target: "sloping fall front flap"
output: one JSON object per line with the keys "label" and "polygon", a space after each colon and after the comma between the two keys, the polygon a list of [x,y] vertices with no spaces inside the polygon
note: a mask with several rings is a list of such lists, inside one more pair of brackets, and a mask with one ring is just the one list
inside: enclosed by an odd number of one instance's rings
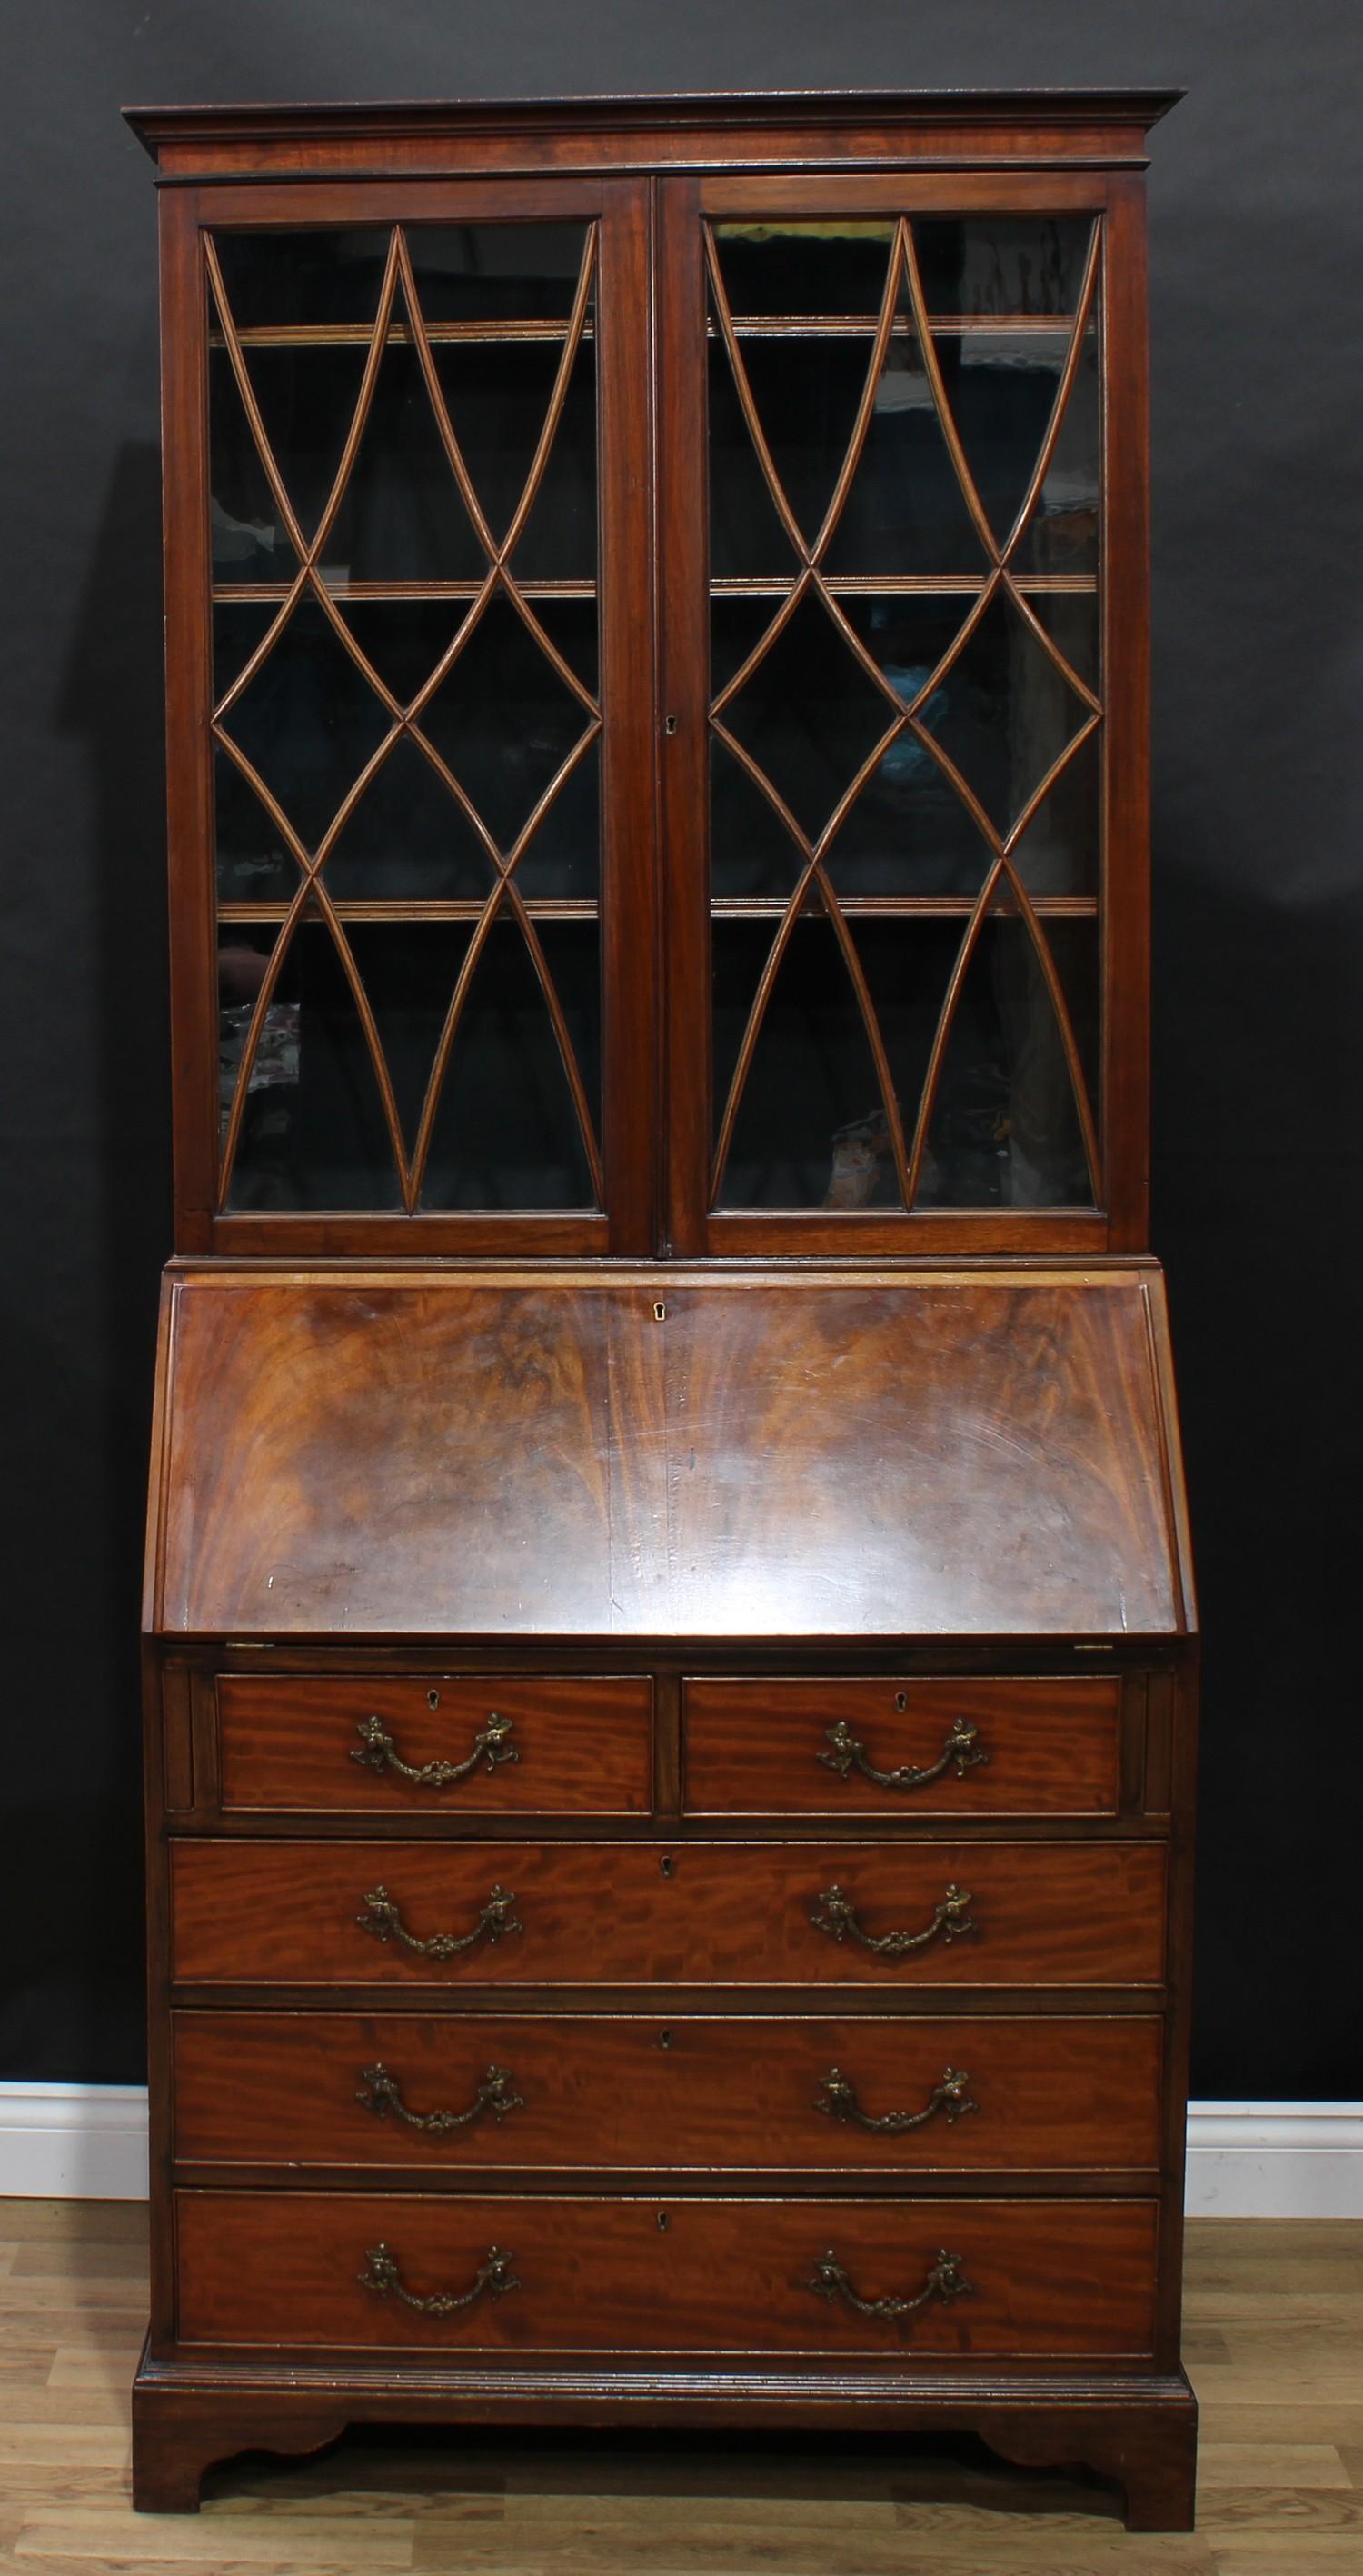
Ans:
{"label": "sloping fall front flap", "polygon": [[307,1275],[180,1267],[168,1275],[161,1330],[146,1624],[159,1635],[796,1639],[1180,1635],[1193,1624],[1161,1281],[1153,1265],[1021,1270],[1002,1266],[887,1273],[725,1273],[334,1270]]}

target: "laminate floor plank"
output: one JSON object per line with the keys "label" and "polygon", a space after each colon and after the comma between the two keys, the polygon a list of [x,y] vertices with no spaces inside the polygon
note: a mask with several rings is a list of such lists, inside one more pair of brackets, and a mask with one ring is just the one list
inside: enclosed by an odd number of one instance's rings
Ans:
{"label": "laminate floor plank", "polygon": [[1363,2576],[1363,2227],[1321,2222],[1196,2222],[1188,2231],[1187,2359],[1204,2410],[1198,2529],[1193,2535],[1125,2535],[1109,2491],[1047,2472],[1014,2472],[972,2445],[746,2443],[737,2436],[414,2435],[360,2433],[309,2460],[246,2459],[211,2470],[198,2517],[139,2517],[130,2512],[127,2397],[144,2326],[146,2212],[135,2204],[0,2202],[0,2568],[26,2576],[417,2576],[975,2576]]}

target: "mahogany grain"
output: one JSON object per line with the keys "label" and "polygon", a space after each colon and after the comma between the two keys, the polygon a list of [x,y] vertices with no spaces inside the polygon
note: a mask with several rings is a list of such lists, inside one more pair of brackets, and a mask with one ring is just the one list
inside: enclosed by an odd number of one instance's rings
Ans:
{"label": "mahogany grain", "polygon": [[[275,2013],[177,2010],[173,2017],[177,2155],[180,2162],[468,2170],[726,2170],[730,2187],[771,2170],[876,2174],[1133,2170],[1159,2166],[1161,2024],[1155,2016],[869,2017],[569,2013]],[[410,2113],[467,2112],[492,2065],[506,2070],[518,2107],[433,2135],[391,2112],[377,2117],[363,2073],[378,2063],[390,2072]],[[951,2119],[941,2110],[914,2131],[878,2132],[829,2115],[826,2076],[836,2067],[850,2080],[865,2114],[922,2113],[949,2070],[965,2074],[970,2109]]]}
{"label": "mahogany grain", "polygon": [[[684,1809],[697,1814],[855,1813],[876,1815],[1115,1814],[1119,1805],[1118,1735],[1121,1689],[1115,1678],[933,1678],[839,1675],[823,1679],[695,1678],[684,1683]],[[865,1763],[882,1772],[936,1770],[954,1740],[965,1750],[925,1783],[879,1784],[852,1763],[831,1732],[840,1726],[860,1748]]]}
{"label": "mahogany grain", "polygon": [[[790,2353],[1105,2361],[1148,2359],[1152,2350],[1157,2209],[1154,2201],[953,2201],[946,2206],[898,2201],[727,2201],[590,2198],[179,2191],[176,2198],[182,2343],[277,2350],[372,2350],[750,2355]],[[897,2319],[862,2316],[808,2287],[817,2258],[831,2246],[865,2299],[917,2295],[943,2246],[960,2257],[970,2293]],[[362,2286],[368,2248],[386,2244],[414,2296],[465,2292],[492,2246],[508,2252],[520,2287],[451,2316],[426,2316]]]}
{"label": "mahogany grain", "polygon": [[[265,1812],[497,1814],[646,1813],[651,1802],[651,1683],[646,1679],[381,1674],[365,1678],[230,1674],[217,1679],[224,1808]],[[472,1772],[443,1784],[410,1780],[383,1755],[372,1765],[363,1728],[376,1717],[397,1756],[412,1769],[466,1763],[494,1716],[511,1726],[481,1757]]]}
{"label": "mahogany grain", "polygon": [[[1072,1986],[1159,1984],[1164,1960],[1165,1851],[1159,1842],[944,1843],[557,1843],[229,1840],[184,1837],[170,1842],[174,1976],[185,1983],[458,1985],[583,1984]],[[868,1934],[925,1930],[953,1885],[969,1895],[974,1930],[894,1957],[830,1936],[810,1922],[826,1889],[843,1887]],[[399,1907],[405,1928],[419,1939],[470,1933],[494,1886],[510,1892],[519,1926],[449,1958],[430,1957],[366,1930],[368,1891],[382,1886]]]}

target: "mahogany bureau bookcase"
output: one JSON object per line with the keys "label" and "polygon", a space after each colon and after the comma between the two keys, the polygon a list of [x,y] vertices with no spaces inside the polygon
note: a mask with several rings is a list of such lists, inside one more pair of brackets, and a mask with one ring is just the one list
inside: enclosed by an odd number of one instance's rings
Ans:
{"label": "mahogany bureau bookcase", "polygon": [[1145,1246],[1148,1000],[1144,141],[1167,96],[1061,92],[138,111],[161,181],[176,1240],[162,1305],[145,1607],[151,1924],[152,2322],[134,2396],[137,2502],[192,2510],[204,2466],[250,2446],[306,2452],[353,2423],[735,2425],[974,2433],[1015,2464],[1081,2463],[1120,2486],[1132,2525],[1189,2525],[1196,2418],[1178,2347],[1196,1626],[1162,1279]]}

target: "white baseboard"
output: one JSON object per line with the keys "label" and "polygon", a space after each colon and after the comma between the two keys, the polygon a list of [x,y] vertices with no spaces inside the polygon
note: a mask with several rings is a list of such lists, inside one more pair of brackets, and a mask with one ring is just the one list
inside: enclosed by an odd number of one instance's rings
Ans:
{"label": "white baseboard", "polygon": [[1186,2205],[1190,2216],[1363,2219],[1363,2103],[1320,2103],[1208,2101],[1189,2104]]}
{"label": "white baseboard", "polygon": [[[1363,2218],[1363,2103],[1195,2102],[1189,2107],[1187,2205],[1191,2216]],[[0,2082],[0,2196],[138,2199],[147,2193],[146,2092],[142,2087]]]}
{"label": "white baseboard", "polygon": [[146,2087],[58,2083],[0,2082],[0,2194],[7,2196],[132,2199],[146,2198],[148,2188],[147,2099]]}

